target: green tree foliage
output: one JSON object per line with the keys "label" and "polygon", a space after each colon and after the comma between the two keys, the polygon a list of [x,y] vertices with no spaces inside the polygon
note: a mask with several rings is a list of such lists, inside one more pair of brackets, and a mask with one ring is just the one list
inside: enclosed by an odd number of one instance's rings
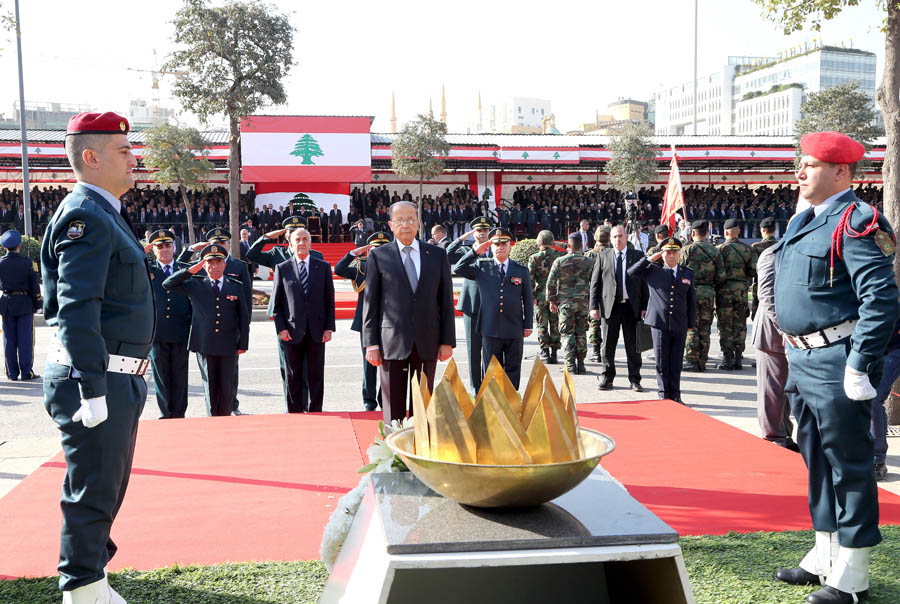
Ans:
{"label": "green tree foliage", "polygon": [[312,135],[306,133],[297,142],[294,150],[291,154],[302,158],[301,165],[314,165],[312,158],[324,155],[319,144]]}
{"label": "green tree foliage", "polygon": [[[19,250],[20,255],[28,258],[34,262],[39,268],[40,264],[40,253],[41,243],[36,239],[26,235],[22,235],[22,241]],[[7,252],[6,248],[0,247],[0,257],[5,256]]]}
{"label": "green tree foliage", "polygon": [[[17,32],[17,22],[14,13],[8,12],[4,2],[0,1],[0,32],[6,32],[10,34]],[[6,46],[4,45],[12,42],[11,36],[5,36],[0,47],[0,55]]]}
{"label": "green tree foliage", "polygon": [[240,135],[240,118],[252,115],[266,105],[285,103],[287,99],[283,82],[293,64],[293,36],[295,31],[287,15],[278,13],[274,8],[254,0],[229,0],[219,7],[209,6],[208,0],[185,0],[184,6],[177,12],[173,23],[175,30],[173,41],[178,47],[162,69],[169,71],[183,71],[188,73],[176,81],[173,92],[184,105],[206,122],[213,116],[225,114],[230,130],[229,175],[230,226],[233,238],[232,249],[239,249]]}
{"label": "green tree foliage", "polygon": [[657,151],[652,140],[652,131],[645,125],[629,123],[610,134],[610,141],[609,146],[612,159],[606,164],[606,170],[610,176],[610,183],[619,189],[631,191],[636,190],[638,184],[650,182],[656,178],[658,172],[656,163]]}
{"label": "green tree foliage", "polygon": [[413,177],[419,179],[418,212],[420,238],[425,239],[422,217],[422,190],[424,180],[437,177],[444,171],[444,158],[449,155],[450,147],[445,138],[447,133],[446,124],[426,114],[418,114],[416,119],[405,124],[392,143],[392,169],[395,173],[408,177]]}
{"label": "green tree foliage", "polygon": [[798,158],[800,154],[799,142],[802,136],[810,132],[829,131],[836,131],[844,133],[865,145],[867,152],[871,147],[874,139],[884,135],[884,131],[875,124],[875,111],[871,100],[858,86],[856,82],[832,87],[819,92],[810,92],[807,102],[802,105],[801,110],[802,118],[795,123],[795,142]]}
{"label": "green tree foliage", "polygon": [[210,154],[205,141],[198,129],[167,124],[161,124],[147,131],[145,142],[147,150],[142,159],[145,166],[153,172],[151,177],[159,183],[176,183],[186,212],[190,244],[194,244],[194,234],[191,205],[187,195],[187,189],[205,188],[207,180],[214,169],[213,164],[205,158]]}

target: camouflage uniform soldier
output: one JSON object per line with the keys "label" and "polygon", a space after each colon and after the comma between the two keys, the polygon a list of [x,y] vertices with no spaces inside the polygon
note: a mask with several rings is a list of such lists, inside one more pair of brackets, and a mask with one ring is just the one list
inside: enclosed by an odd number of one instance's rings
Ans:
{"label": "camouflage uniform soldier", "polygon": [[[661,244],[664,241],[669,238],[669,229],[667,225],[661,225],[656,226],[654,232],[657,244],[647,249],[646,255],[650,257],[659,252],[662,251]],[[655,263],[660,266],[663,266],[663,261],[661,257]]]}
{"label": "camouflage uniform soldier", "polygon": [[[751,246],[755,253],[757,259],[762,253],[766,249],[774,245],[779,241],[774,236],[776,225],[775,220],[772,216],[763,218],[760,222],[760,229],[762,236],[762,241],[754,242]],[[751,318],[754,319],[759,306],[757,280],[755,272],[754,273],[752,287],[752,295]]]}
{"label": "camouflage uniform soldier", "polygon": [[692,223],[692,242],[682,249],[680,264],[686,266],[694,271],[694,282],[696,291],[697,307],[695,327],[688,330],[685,347],[685,371],[705,371],[710,343],[710,333],[716,296],[716,289],[725,283],[724,264],[716,247],[706,241],[708,233],[708,220],[697,220]]}
{"label": "camouflage uniform soldier", "polygon": [[[595,319],[589,317],[589,327],[588,336],[593,352],[591,357],[591,361],[596,362],[601,362],[601,357],[602,341],[601,320]],[[599,226],[595,232],[595,238],[596,242],[593,249],[586,251],[584,255],[594,263],[599,252],[610,247],[610,228],[607,226]]]}
{"label": "camouflage uniform soldier", "polygon": [[564,345],[566,365],[570,372],[577,374],[586,374],[584,359],[587,352],[586,329],[588,314],[591,275],[594,263],[581,252],[582,239],[577,233],[570,236],[568,242],[569,253],[555,260],[552,266],[547,282],[547,298],[552,313],[559,312],[559,329]]}
{"label": "camouflage uniform soldier", "polygon": [[738,239],[741,228],[740,222],[735,219],[727,219],[725,223],[726,242],[717,246],[725,267],[726,281],[717,291],[716,305],[720,343],[724,358],[717,368],[725,370],[742,370],[742,355],[745,344],[747,317],[749,313],[748,300],[748,291],[756,271],[756,254],[752,248]]}
{"label": "camouflage uniform soldier", "polygon": [[546,229],[537,234],[537,242],[541,250],[530,257],[527,264],[533,289],[534,309],[534,314],[541,360],[548,364],[557,364],[557,351],[560,346],[560,334],[558,324],[559,315],[550,312],[550,308],[546,293],[547,280],[552,266],[555,260],[563,255],[552,247],[553,241],[553,234]]}

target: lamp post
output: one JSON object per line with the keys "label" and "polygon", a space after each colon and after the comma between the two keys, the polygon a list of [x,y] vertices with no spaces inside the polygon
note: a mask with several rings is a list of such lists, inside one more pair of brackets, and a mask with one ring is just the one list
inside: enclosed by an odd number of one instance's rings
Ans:
{"label": "lamp post", "polygon": [[28,149],[25,114],[21,34],[21,21],[18,0],[15,0],[16,34],[17,43],[19,98],[22,168],[23,172],[23,211],[25,236],[33,236],[32,226],[28,158]]}

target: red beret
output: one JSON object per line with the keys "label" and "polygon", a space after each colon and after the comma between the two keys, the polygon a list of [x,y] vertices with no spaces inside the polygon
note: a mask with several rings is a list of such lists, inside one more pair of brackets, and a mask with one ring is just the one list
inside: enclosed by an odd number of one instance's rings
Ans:
{"label": "red beret", "polygon": [[85,112],[71,117],[68,123],[66,135],[83,134],[127,134],[129,130],[129,124],[126,118],[112,112],[99,113]]}
{"label": "red beret", "polygon": [[805,134],[801,139],[800,143],[802,154],[811,156],[825,162],[837,164],[849,164],[860,161],[866,152],[862,144],[841,133],[832,131]]}

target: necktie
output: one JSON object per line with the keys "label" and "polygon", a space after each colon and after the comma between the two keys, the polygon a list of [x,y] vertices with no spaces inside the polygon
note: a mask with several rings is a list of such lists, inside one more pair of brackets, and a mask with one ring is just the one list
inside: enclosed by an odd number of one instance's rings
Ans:
{"label": "necktie", "polygon": [[502,284],[505,280],[506,272],[505,266],[504,264],[500,264],[500,280]]}
{"label": "necktie", "polygon": [[815,207],[810,207],[804,214],[801,220],[802,220],[799,227],[801,229],[804,227],[815,218]]}
{"label": "necktie", "polygon": [[164,268],[164,272],[166,277],[171,276],[171,266],[167,265]]}
{"label": "necktie", "polygon": [[212,280],[211,285],[214,292],[217,293],[219,292],[218,281],[219,280]]}
{"label": "necktie", "polygon": [[308,281],[308,275],[305,262],[302,261],[298,263],[298,265],[300,282],[305,296],[308,295],[309,286]]}
{"label": "necktie", "polygon": [[402,249],[407,254],[403,264],[412,290],[416,290],[418,278],[416,272],[414,263],[411,258],[411,254],[413,250],[412,246],[407,246]]}
{"label": "necktie", "polygon": [[623,301],[622,285],[623,263],[623,253],[617,253],[616,256],[615,272],[616,286],[615,290],[616,292],[616,301]]}

